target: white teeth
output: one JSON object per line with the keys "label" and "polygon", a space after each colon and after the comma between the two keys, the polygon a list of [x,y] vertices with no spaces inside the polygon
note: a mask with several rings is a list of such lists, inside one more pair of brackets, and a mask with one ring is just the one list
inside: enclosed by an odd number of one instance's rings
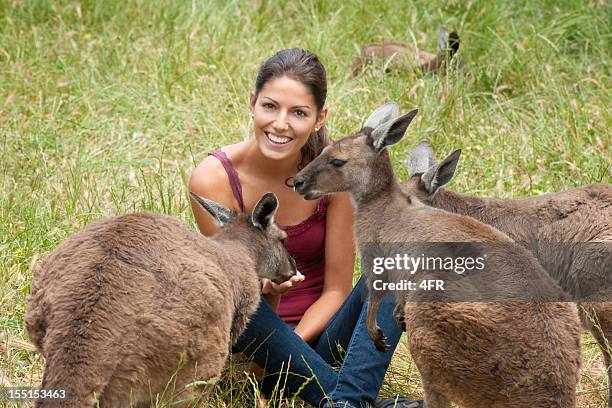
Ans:
{"label": "white teeth", "polygon": [[290,142],[292,139],[288,137],[278,136],[274,135],[270,133],[267,133],[267,137],[272,141],[275,143],[280,144],[284,144]]}

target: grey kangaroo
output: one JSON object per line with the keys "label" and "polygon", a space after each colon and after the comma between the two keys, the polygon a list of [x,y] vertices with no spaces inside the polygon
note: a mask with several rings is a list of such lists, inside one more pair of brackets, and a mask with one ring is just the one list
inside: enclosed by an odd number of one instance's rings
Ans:
{"label": "grey kangaroo", "polygon": [[[44,259],[34,273],[31,292],[27,300],[26,326],[31,339],[46,359],[42,388],[67,390],[66,398],[58,401],[49,400],[37,403],[38,407],[103,407],[149,406],[151,401],[177,398],[185,402],[176,406],[192,406],[200,397],[199,406],[206,407],[206,394],[212,388],[204,384],[219,376],[229,353],[231,342],[241,334],[260,300],[260,277],[281,283],[296,273],[295,264],[284,248],[283,241],[287,235],[273,223],[278,202],[274,194],[267,192],[256,205],[251,214],[236,214],[216,203],[192,194],[192,198],[214,217],[223,230],[213,237],[205,237],[174,217],[146,213],[130,214],[95,222],[64,242]],[[195,387],[184,387],[195,382]]]}
{"label": "grey kangaroo", "polygon": [[[500,230],[530,250],[551,277],[578,302],[580,315],[583,327],[591,332],[598,343],[603,354],[608,376],[608,383],[612,385],[612,356],[609,342],[612,338],[612,185],[594,184],[569,190],[520,199],[483,198],[455,192],[441,187],[452,179],[460,157],[460,150],[455,151],[441,161],[437,162],[431,143],[422,140],[409,154],[407,164],[411,177],[401,187],[425,204],[448,211],[469,216]],[[609,391],[608,407],[612,407],[612,395]]]}
{"label": "grey kangaroo", "polygon": [[[352,76],[354,77],[360,74],[366,65],[372,64],[375,60],[380,60],[388,64],[388,69],[403,70],[408,70],[419,69],[424,73],[445,73],[451,61],[459,50],[460,42],[459,36],[455,31],[449,32],[445,27],[441,27],[439,34],[438,43],[439,50],[436,54],[424,51],[418,51],[412,46],[404,43],[388,40],[367,44],[362,47],[359,55],[353,59],[353,63]],[[464,62],[462,58],[459,62],[459,66],[463,66]]]}
{"label": "grey kangaroo", "polygon": [[[403,315],[411,354],[421,374],[428,408],[450,408],[451,402],[465,408],[505,408],[526,407],[567,408],[575,406],[575,389],[579,379],[580,355],[580,334],[577,310],[573,303],[558,301],[541,302],[533,301],[476,302],[467,300],[457,302],[423,301],[418,296],[397,291],[398,315]],[[545,272],[532,255],[502,232],[469,217],[426,206],[413,194],[402,192],[393,170],[386,148],[400,141],[417,110],[398,117],[396,104],[387,104],[373,113],[360,131],[329,146],[295,177],[295,190],[309,200],[322,195],[342,191],[350,191],[355,207],[355,234],[362,259],[390,255],[385,253],[370,253],[373,244],[408,243],[417,252],[422,244],[424,252],[433,243],[470,242],[495,246],[480,277],[489,289],[540,300],[540,295],[554,299],[564,299],[561,289]],[[386,294],[369,286],[368,331],[379,349],[384,346],[384,337],[376,323],[377,305]],[[402,272],[395,270],[384,277],[390,281],[398,281]],[[362,271],[370,283],[374,278],[371,268]]]}

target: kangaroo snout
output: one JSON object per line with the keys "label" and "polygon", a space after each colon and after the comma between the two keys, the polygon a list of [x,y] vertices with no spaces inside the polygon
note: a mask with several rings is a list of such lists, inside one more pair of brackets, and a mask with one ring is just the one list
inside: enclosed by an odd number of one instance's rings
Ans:
{"label": "kangaroo snout", "polygon": [[305,181],[303,175],[301,178],[298,174],[294,180],[294,190],[308,200],[312,200],[318,198],[318,195],[312,193],[312,189],[310,185],[307,185],[306,181]]}
{"label": "kangaroo snout", "polygon": [[301,275],[297,269],[295,261],[292,257],[288,257],[290,266],[285,272],[280,274],[281,283],[290,279],[294,276],[299,275]]}
{"label": "kangaroo snout", "polygon": [[313,183],[307,181],[306,177],[298,173],[294,180],[294,190],[299,194],[303,196],[307,200],[314,200],[324,195],[320,193],[313,190]]}
{"label": "kangaroo snout", "polygon": [[304,178],[299,175],[295,177],[294,182],[294,190],[299,194],[303,195],[307,192],[306,189],[306,184]]}
{"label": "kangaroo snout", "polygon": [[273,275],[267,278],[276,284],[281,284],[286,281],[290,280],[294,276],[301,274],[297,271],[295,260],[289,255],[285,261],[276,268],[276,272],[272,274]]}
{"label": "kangaroo snout", "polygon": [[273,279],[272,281],[277,284],[281,284],[289,280],[294,276],[300,276],[301,274],[299,271],[295,270],[290,272],[280,274],[277,278]]}

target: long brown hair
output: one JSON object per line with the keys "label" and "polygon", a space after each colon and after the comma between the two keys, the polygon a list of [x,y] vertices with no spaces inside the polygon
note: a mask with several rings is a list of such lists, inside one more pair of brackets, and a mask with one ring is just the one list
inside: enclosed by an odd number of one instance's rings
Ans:
{"label": "long brown hair", "polygon": [[[301,83],[310,91],[314,98],[317,106],[318,114],[324,107],[327,94],[326,69],[314,53],[300,48],[285,49],[278,52],[261,64],[255,83],[255,98],[257,98],[264,85],[269,81],[287,76]],[[301,159],[297,169],[303,168],[318,155],[329,142],[324,124],[316,131],[311,134],[307,142],[301,149]]]}

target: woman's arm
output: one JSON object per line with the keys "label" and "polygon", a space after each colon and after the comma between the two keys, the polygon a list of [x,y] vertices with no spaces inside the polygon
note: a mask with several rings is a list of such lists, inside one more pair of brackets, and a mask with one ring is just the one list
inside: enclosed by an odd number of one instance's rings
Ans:
{"label": "woman's arm", "polygon": [[327,325],[332,316],[336,313],[348,295],[352,287],[352,278],[355,260],[355,248],[353,238],[353,208],[348,193],[337,193],[332,196],[327,211],[326,222],[324,288],[321,297],[308,308],[300,322],[295,328],[295,332],[306,341],[310,343],[316,341]]}

